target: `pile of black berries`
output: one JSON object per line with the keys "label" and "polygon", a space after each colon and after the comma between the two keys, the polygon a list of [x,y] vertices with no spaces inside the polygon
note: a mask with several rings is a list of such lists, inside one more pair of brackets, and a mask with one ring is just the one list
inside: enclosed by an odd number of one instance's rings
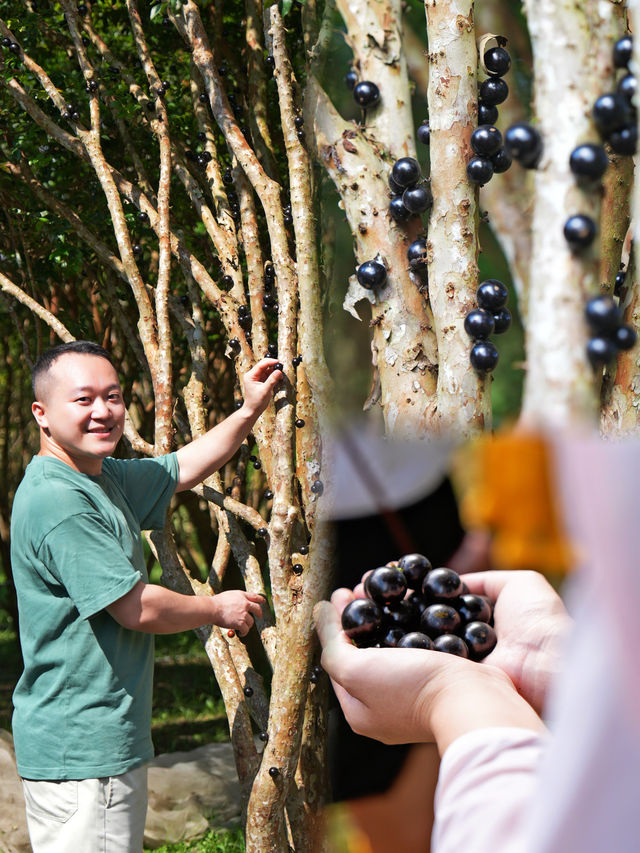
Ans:
{"label": "pile of black berries", "polygon": [[394,163],[389,179],[389,185],[392,195],[389,207],[389,213],[392,219],[397,222],[404,222],[414,215],[419,215],[430,208],[433,200],[427,182],[423,180],[420,166],[417,160],[411,157],[402,157]]}
{"label": "pile of black berries", "polygon": [[352,600],[342,613],[342,628],[358,647],[381,647],[418,648],[441,651],[478,661],[487,656],[495,647],[497,640],[494,628],[492,607],[488,599],[482,596],[471,594],[458,574],[449,568],[433,569],[428,559],[420,554],[407,554],[398,561],[376,569],[367,576],[364,585],[366,598]]}
{"label": "pile of black berries", "polygon": [[617,84],[616,92],[604,94],[595,101],[592,112],[592,116],[601,136],[611,147],[614,152],[623,155],[634,155],[637,147],[637,133],[636,110],[632,100],[636,92],[637,84],[634,74],[629,72],[629,64],[632,57],[632,36],[624,36],[616,42],[613,48],[613,60],[615,67],[624,71]]}
{"label": "pile of black berries", "polygon": [[464,326],[466,332],[474,341],[470,354],[470,363],[475,370],[480,373],[487,373],[492,371],[497,365],[499,354],[494,344],[487,339],[493,334],[501,334],[507,331],[511,324],[511,315],[506,306],[508,295],[507,287],[496,279],[488,279],[481,283],[477,290],[476,295],[478,307],[470,311],[465,319]]}
{"label": "pile of black berries", "polygon": [[489,48],[484,54],[484,67],[488,75],[487,79],[482,82],[479,88],[478,119],[478,127],[472,134],[470,142],[474,154],[467,166],[467,173],[469,180],[482,186],[488,182],[494,174],[504,172],[510,167],[512,160],[503,145],[502,136],[495,126],[498,119],[498,105],[506,100],[509,90],[503,76],[509,71],[511,64],[510,55],[503,45]]}
{"label": "pile of black berries", "polygon": [[592,298],[587,304],[585,310],[585,316],[592,336],[587,345],[587,356],[594,369],[599,369],[616,358],[619,351],[631,349],[636,341],[636,333],[632,327],[621,322],[620,310],[615,299],[611,296],[605,294]]}

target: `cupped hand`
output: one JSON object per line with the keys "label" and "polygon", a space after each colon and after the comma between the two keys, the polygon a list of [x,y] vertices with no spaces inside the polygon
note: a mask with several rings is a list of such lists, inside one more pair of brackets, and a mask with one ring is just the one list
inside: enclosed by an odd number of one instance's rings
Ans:
{"label": "cupped hand", "polygon": [[214,623],[220,627],[234,630],[241,636],[245,636],[254,624],[254,618],[262,615],[262,606],[265,602],[264,597],[258,594],[239,590],[228,590],[216,594],[212,599],[214,607]]}
{"label": "cupped hand", "polygon": [[498,642],[495,648],[482,663],[497,667],[507,674],[521,694],[538,712],[542,711],[551,681],[558,671],[565,637],[572,623],[560,597],[542,575],[532,571],[495,571],[467,574],[463,578],[471,593],[486,595],[494,604],[494,619]]}

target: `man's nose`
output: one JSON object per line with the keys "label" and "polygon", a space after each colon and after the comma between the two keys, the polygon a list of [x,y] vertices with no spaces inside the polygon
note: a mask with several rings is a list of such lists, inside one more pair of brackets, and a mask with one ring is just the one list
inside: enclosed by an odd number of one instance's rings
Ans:
{"label": "man's nose", "polygon": [[99,395],[94,398],[94,401],[92,413],[94,417],[106,417],[110,415],[110,408],[106,400]]}

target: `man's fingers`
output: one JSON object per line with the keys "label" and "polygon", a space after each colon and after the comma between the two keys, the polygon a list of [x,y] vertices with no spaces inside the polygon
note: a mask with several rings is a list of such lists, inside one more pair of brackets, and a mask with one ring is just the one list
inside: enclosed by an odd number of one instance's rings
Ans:
{"label": "man's fingers", "polygon": [[317,632],[322,646],[325,647],[332,641],[337,641],[342,633],[342,630],[338,613],[334,605],[326,601],[322,601],[315,605],[313,612],[314,620]]}
{"label": "man's fingers", "polygon": [[341,614],[345,607],[354,599],[354,595],[352,591],[346,588],[339,588],[334,591],[331,596],[331,602],[339,614]]}

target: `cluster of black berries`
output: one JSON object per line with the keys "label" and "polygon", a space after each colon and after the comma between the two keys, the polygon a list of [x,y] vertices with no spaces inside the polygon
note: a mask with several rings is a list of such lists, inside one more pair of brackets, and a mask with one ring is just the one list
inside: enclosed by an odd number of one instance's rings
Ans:
{"label": "cluster of black berries", "polygon": [[429,209],[433,200],[427,182],[423,180],[420,166],[417,160],[411,157],[402,157],[394,163],[389,179],[389,186],[392,193],[392,197],[389,206],[389,215],[397,222],[403,222],[415,215],[419,215]]}
{"label": "cluster of black berries", "polygon": [[421,554],[407,554],[398,561],[376,569],[364,581],[366,598],[355,599],[346,606],[342,615],[342,628],[358,647],[387,647],[431,649],[480,660],[491,652],[497,641],[493,620],[492,606],[487,598],[469,593],[468,589],[458,574],[449,568],[433,569],[428,559]]}
{"label": "cluster of black berries", "polygon": [[487,339],[492,334],[501,334],[507,331],[511,324],[511,315],[506,306],[508,295],[507,287],[496,279],[487,279],[478,286],[476,294],[478,308],[471,310],[465,319],[464,324],[465,331],[474,341],[470,354],[470,363],[475,370],[480,373],[491,372],[497,365],[499,354],[494,344]]}
{"label": "cluster of black berries", "polygon": [[370,108],[376,106],[380,99],[380,91],[377,85],[370,81],[362,81],[358,82],[358,75],[354,68],[351,68],[345,77],[345,83],[348,89],[352,90],[354,99],[358,105],[364,109]]}
{"label": "cluster of black berries", "polygon": [[585,314],[588,325],[592,335],[587,345],[587,357],[594,368],[599,369],[616,358],[619,351],[631,349],[636,341],[636,333],[632,327],[621,322],[620,310],[615,299],[608,295],[600,295],[590,300],[586,305]]}
{"label": "cluster of black berries", "polygon": [[488,49],[484,54],[484,66],[489,76],[480,84],[478,110],[478,126],[472,133],[470,142],[474,155],[467,165],[467,176],[471,182],[483,185],[487,183],[495,173],[503,173],[511,166],[512,158],[504,147],[501,133],[494,126],[498,118],[498,105],[504,102],[508,94],[508,87],[503,78],[510,68],[511,60],[509,53],[502,45]]}
{"label": "cluster of black berries", "polygon": [[0,40],[0,44],[2,47],[7,49],[15,55],[19,55],[21,51],[20,47],[18,43],[14,42],[8,37],[4,37]]}
{"label": "cluster of black berries", "polygon": [[266,312],[277,313],[278,308],[277,297],[273,289],[275,282],[275,270],[272,264],[268,262],[265,267],[264,272],[264,291],[262,307]]}

